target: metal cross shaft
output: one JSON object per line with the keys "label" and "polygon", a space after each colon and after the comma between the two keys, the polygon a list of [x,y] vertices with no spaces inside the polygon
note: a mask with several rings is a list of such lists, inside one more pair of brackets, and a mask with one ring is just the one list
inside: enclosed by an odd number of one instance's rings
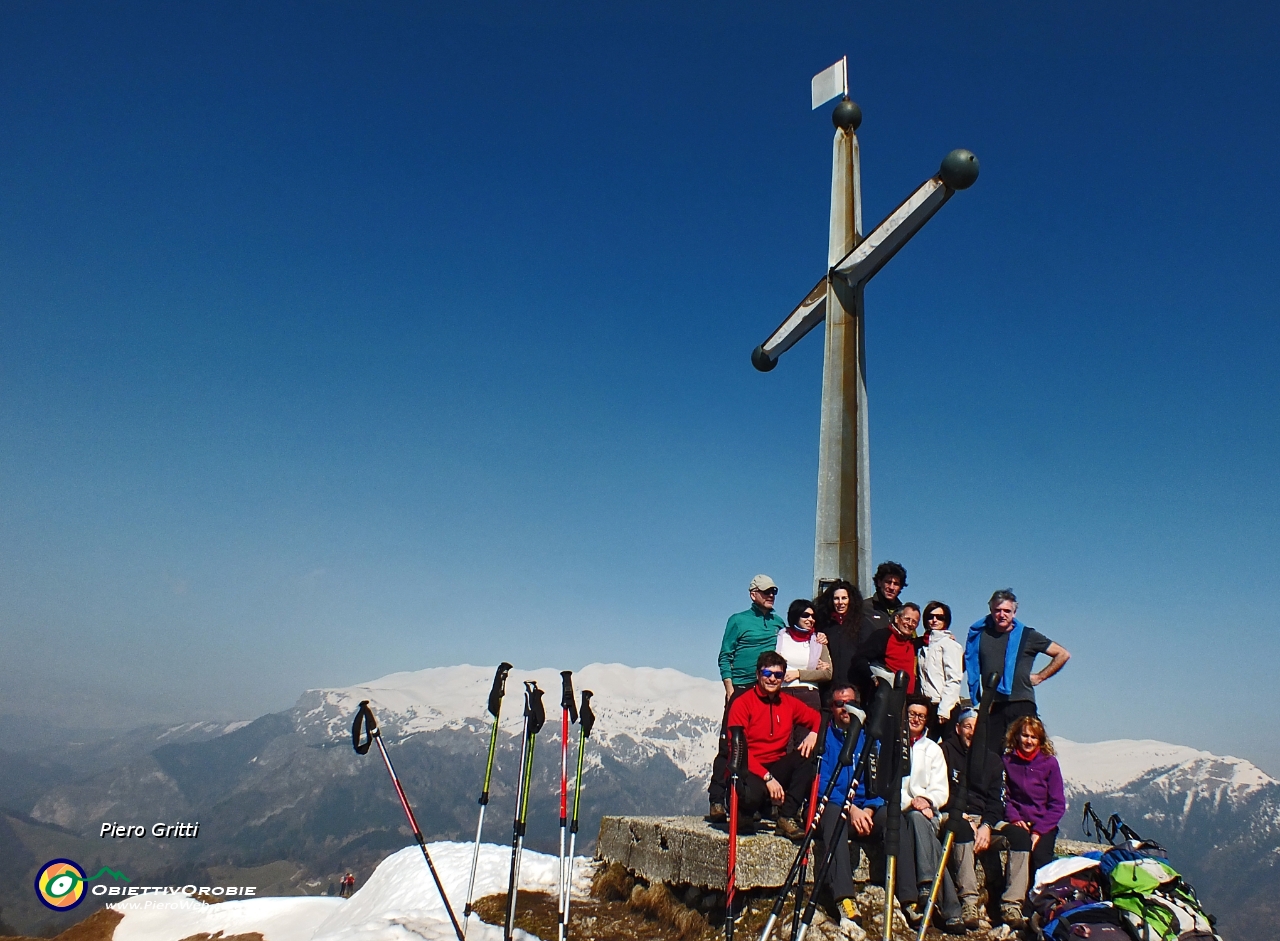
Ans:
{"label": "metal cross shaft", "polygon": [[831,117],[835,126],[827,273],[751,356],[753,365],[763,373],[774,369],[780,356],[820,323],[826,322],[819,452],[818,496],[815,539],[814,592],[839,577],[854,581],[865,594],[872,591],[869,446],[865,369],[864,286],[957,190],[968,188],[978,178],[978,160],[969,150],[954,150],[945,157],[938,173],[924,182],[864,238],[862,231],[859,142],[856,133],[862,119],[861,109],[846,97],[837,104]]}

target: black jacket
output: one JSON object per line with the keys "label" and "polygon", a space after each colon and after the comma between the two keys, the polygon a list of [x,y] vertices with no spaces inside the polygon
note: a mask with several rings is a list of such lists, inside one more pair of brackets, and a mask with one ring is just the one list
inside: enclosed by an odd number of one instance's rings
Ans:
{"label": "black jacket", "polygon": [[888,628],[902,602],[895,602],[892,607],[877,593],[864,600],[861,615],[861,626],[860,635],[864,637],[881,628]]}
{"label": "black jacket", "polygon": [[941,745],[948,769],[950,798],[943,809],[949,813],[957,811],[954,804],[959,791],[963,788],[967,793],[965,813],[979,816],[984,824],[993,826],[1004,818],[1004,801],[987,801],[979,791],[969,789],[967,784],[969,749],[957,740],[945,740]]}
{"label": "black jacket", "polygon": [[830,619],[824,619],[827,623],[820,625],[817,629],[826,634],[828,641],[828,649],[832,664],[832,682],[826,685],[827,690],[836,683],[851,683],[858,686],[851,672],[860,634],[860,617],[849,611],[846,616],[852,630],[848,630],[842,625]]}
{"label": "black jacket", "polygon": [[[871,670],[872,664],[884,667],[888,641],[893,635],[893,629],[888,626],[882,627],[868,633],[864,621],[860,640],[850,668],[850,672],[854,685],[858,687],[862,696],[862,702],[870,702],[875,685]],[[912,642],[918,651],[920,640],[916,639]],[[918,675],[915,686],[918,690]]]}

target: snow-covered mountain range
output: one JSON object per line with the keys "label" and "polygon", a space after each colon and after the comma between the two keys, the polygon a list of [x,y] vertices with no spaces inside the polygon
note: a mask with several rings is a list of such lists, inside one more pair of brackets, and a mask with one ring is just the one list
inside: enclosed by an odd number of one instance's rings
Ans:
{"label": "snow-covered mountain range", "polygon": [[[584,689],[596,694],[592,704],[597,719],[592,742],[605,751],[638,748],[641,754],[665,756],[688,777],[696,780],[706,774],[714,754],[724,694],[722,685],[671,669],[633,668],[618,664],[592,664],[573,674],[573,684],[578,702]],[[485,709],[496,668],[465,665],[393,674],[362,685],[330,690],[308,690],[293,711],[301,733],[336,738],[349,734],[352,718],[360,701],[368,699],[387,735],[401,738],[443,730],[472,731],[490,728],[493,719]],[[549,721],[545,731],[558,737],[562,683],[558,670],[511,671],[501,713],[500,730],[515,737],[522,731],[523,682],[534,681],[544,692],[543,704]],[[588,760],[599,766],[600,758],[588,752]]]}
{"label": "snow-covered mountain range", "polygon": [[[723,706],[723,685],[668,669],[633,668],[618,664],[591,664],[573,676],[575,690],[590,689],[597,694],[593,702],[598,719],[594,737],[606,751],[625,739],[651,754],[661,753],[693,780],[703,780],[710,766]],[[1161,793],[1183,796],[1188,813],[1196,802],[1236,806],[1277,781],[1246,760],[1152,740],[1116,740],[1087,744],[1054,738],[1070,799],[1123,794],[1136,781]],[[387,731],[401,738],[445,729],[477,731],[493,721],[485,710],[495,668],[466,665],[393,674],[367,683],[339,689],[306,691],[294,711],[299,730],[335,739],[349,733],[351,718],[361,700],[369,700]],[[533,679],[546,693],[544,702],[549,720],[559,718],[560,674],[551,669],[511,672],[500,729],[513,736],[521,732],[522,682]]]}
{"label": "snow-covered mountain range", "polygon": [[[103,821],[201,820],[200,841],[111,847],[112,864],[194,875],[216,858],[224,878],[287,860],[275,892],[321,891],[339,872],[352,867],[364,878],[384,857],[405,845],[408,832],[380,761],[356,756],[350,746],[351,723],[359,701],[369,699],[428,839],[467,839],[474,833],[476,802],[492,718],[485,710],[495,668],[465,665],[399,673],[351,687],[307,690],[293,709],[245,723],[131,733],[129,748],[98,750],[91,766],[58,766],[35,786],[10,788],[9,817],[0,815],[0,838],[22,847],[0,870],[14,869],[14,884],[30,884],[24,869],[37,867],[53,848],[72,859],[104,852],[96,834]],[[1065,837],[1080,837],[1079,806],[1089,799],[1104,818],[1115,811],[1146,837],[1160,840],[1218,910],[1249,911],[1280,892],[1276,847],[1280,840],[1280,784],[1247,761],[1151,740],[1080,743],[1055,739],[1072,806],[1061,830]],[[597,722],[587,750],[580,846],[589,853],[602,814],[704,813],[706,783],[723,706],[721,684],[670,670],[595,663],[573,674],[575,690],[591,689]],[[535,680],[544,691],[547,723],[538,738],[528,841],[532,851],[556,846],[561,675],[551,670],[512,671],[508,684],[485,838],[498,842],[508,839],[522,717],[523,681]],[[0,753],[0,776],[42,773],[29,756]],[[14,903],[0,896],[6,915],[21,914],[25,896]]]}

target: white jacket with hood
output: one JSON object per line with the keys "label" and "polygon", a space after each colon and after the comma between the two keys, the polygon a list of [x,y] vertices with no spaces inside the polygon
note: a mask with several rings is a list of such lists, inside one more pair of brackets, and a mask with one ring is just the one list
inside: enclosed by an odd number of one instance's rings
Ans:
{"label": "white jacket with hood", "polygon": [[918,667],[921,693],[935,703],[939,719],[945,722],[952,716],[955,707],[960,701],[966,690],[963,645],[948,631],[933,631],[928,634],[929,642],[919,650]]}

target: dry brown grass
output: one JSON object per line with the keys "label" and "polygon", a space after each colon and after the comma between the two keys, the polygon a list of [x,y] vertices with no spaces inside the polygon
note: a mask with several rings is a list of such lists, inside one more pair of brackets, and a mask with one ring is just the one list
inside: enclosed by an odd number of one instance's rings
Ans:
{"label": "dry brown grass", "polygon": [[[56,937],[53,941],[111,941],[116,925],[124,918],[123,914],[110,909],[103,908],[89,916],[83,921],[68,928]],[[0,941],[48,941],[48,939],[37,939],[26,936],[8,936],[0,939]]]}
{"label": "dry brown grass", "polygon": [[627,869],[617,862],[613,862],[603,869],[594,877],[591,888],[591,897],[605,901],[627,901],[630,897],[635,884],[635,880]]}
{"label": "dry brown grass", "polygon": [[695,911],[682,904],[670,891],[665,884],[657,883],[648,887],[634,884],[627,902],[629,908],[651,920],[670,927],[681,941],[698,937],[708,929],[707,921]]}

